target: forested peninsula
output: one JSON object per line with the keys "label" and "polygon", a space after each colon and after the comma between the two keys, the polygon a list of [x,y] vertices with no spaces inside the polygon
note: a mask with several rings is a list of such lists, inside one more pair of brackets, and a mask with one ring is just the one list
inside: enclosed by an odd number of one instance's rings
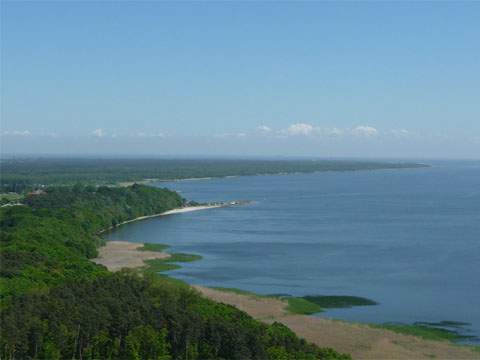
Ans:
{"label": "forested peninsula", "polygon": [[97,256],[97,248],[104,241],[97,235],[103,230],[137,217],[155,214],[183,206],[186,202],[176,192],[136,184],[125,188],[84,186],[80,185],[47,188],[44,192],[27,195],[20,204],[0,208],[0,244],[1,264],[0,281],[1,301],[0,312],[1,318],[0,357],[4,359],[245,359],[349,359],[349,355],[342,355],[330,349],[319,348],[300,339],[286,327],[278,323],[267,326],[233,307],[208,300],[184,283],[157,274],[122,271],[114,274],[89,260]]}
{"label": "forested peninsula", "polygon": [[231,159],[225,160],[215,159],[131,159],[53,158],[8,158],[0,159],[0,165],[2,173],[0,180],[0,192],[14,192],[19,193],[36,189],[48,185],[73,185],[79,182],[96,185],[115,185],[120,183],[137,182],[145,180],[165,181],[198,178],[293,173],[306,173],[326,171],[349,171],[411,168],[426,167],[427,165],[409,162],[404,162],[344,160],[300,159],[291,160],[259,159],[254,160],[242,159]]}

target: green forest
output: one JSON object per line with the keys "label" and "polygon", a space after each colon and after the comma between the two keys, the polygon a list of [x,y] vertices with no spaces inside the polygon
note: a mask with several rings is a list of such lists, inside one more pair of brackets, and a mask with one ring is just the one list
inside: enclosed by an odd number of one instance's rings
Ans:
{"label": "green forest", "polygon": [[1,305],[0,359],[250,359],[349,359],[349,355],[341,355],[331,349],[319,348],[300,339],[286,327],[277,323],[266,325],[231,306],[220,304],[204,298],[186,284],[149,272],[122,271],[114,274],[88,260],[96,256],[98,247],[103,241],[99,235],[101,231],[115,226],[123,221],[172,209],[183,205],[185,201],[176,192],[139,185],[121,188],[115,187],[74,186],[48,187],[44,193],[27,195],[20,205],[0,208],[0,247],[1,253],[0,283]]}
{"label": "green forest", "polygon": [[71,159],[63,158],[20,158],[18,159],[1,159],[0,164],[2,175],[0,184],[1,192],[21,192],[38,188],[47,185],[73,185],[78,182],[100,185],[115,184],[120,182],[137,181],[147,179],[170,180],[192,178],[216,177],[267,174],[292,173],[298,172],[303,173],[322,171],[343,171],[389,169],[420,167],[427,166],[423,164],[391,162],[332,160],[243,160],[181,159],[89,159],[75,158]]}

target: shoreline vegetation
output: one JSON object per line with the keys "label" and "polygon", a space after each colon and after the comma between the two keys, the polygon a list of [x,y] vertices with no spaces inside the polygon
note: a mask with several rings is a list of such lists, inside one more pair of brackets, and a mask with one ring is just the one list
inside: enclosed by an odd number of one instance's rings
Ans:
{"label": "shoreline vegetation", "polygon": [[[295,297],[284,295],[262,295],[235,288],[210,288],[192,284],[192,287],[211,300],[231,305],[268,324],[279,322],[289,327],[299,336],[321,347],[331,347],[338,351],[351,354],[355,359],[380,358],[411,359],[451,358],[478,359],[478,352],[476,348],[454,344],[453,341],[463,339],[459,335],[447,330],[441,330],[421,324],[394,324],[370,325],[323,318],[307,315],[319,312],[327,308],[375,304],[373,300],[349,296],[315,296]],[[141,273],[154,274],[179,268],[178,262],[193,261],[202,259],[198,255],[182,254],[187,259],[172,254],[168,257],[168,245],[148,243],[142,244],[123,242],[127,248],[131,244],[135,244],[135,249],[129,247],[129,253],[132,258],[142,258],[141,252],[154,251],[167,256],[159,259],[145,260],[143,266],[136,267]],[[109,256],[115,256],[115,252],[111,252]],[[172,279],[177,282],[184,283],[180,280]],[[115,267],[108,270],[116,271]],[[135,263],[131,261],[127,265]]]}
{"label": "shoreline vegetation", "polygon": [[278,299],[286,302],[286,310],[292,314],[309,315],[323,313],[326,309],[341,308],[349,308],[355,306],[369,306],[378,304],[375,301],[365,298],[355,296],[335,295],[308,295],[300,297],[292,296],[288,294],[272,294],[262,295],[249,291],[236,288],[216,287],[211,288],[216,290],[261,298],[269,298]]}

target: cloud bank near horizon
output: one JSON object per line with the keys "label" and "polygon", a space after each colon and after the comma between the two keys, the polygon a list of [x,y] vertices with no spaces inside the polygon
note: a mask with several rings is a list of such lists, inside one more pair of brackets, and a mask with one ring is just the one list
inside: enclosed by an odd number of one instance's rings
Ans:
{"label": "cloud bank near horizon", "polygon": [[[160,130],[139,129],[133,132],[123,132],[113,129],[95,128],[84,133],[62,134],[52,131],[35,132],[27,129],[19,129],[5,130],[1,132],[1,152],[5,154],[91,154],[106,155],[125,154],[140,155],[144,154],[192,156],[196,155],[249,156],[291,156],[364,157],[423,158],[427,157],[438,158],[480,158],[480,135],[470,134],[452,136],[439,133],[430,133],[407,129],[380,129],[366,123],[347,127],[324,127],[308,122],[296,122],[281,128],[275,128],[264,123],[252,129],[205,135],[168,133]],[[445,149],[444,153],[438,152],[439,148]]]}

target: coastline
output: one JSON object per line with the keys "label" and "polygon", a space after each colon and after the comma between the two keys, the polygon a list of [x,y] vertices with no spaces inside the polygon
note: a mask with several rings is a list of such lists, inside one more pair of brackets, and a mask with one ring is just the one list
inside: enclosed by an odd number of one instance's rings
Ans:
{"label": "coastline", "polygon": [[[351,354],[355,359],[429,359],[433,358],[454,359],[480,359],[480,353],[464,346],[460,346],[448,341],[436,341],[399,333],[386,329],[376,328],[368,325],[338,320],[334,320],[305,315],[293,314],[288,311],[288,302],[284,299],[260,296],[254,294],[242,293],[216,289],[195,285],[190,285],[204,296],[214,301],[231,305],[247,313],[256,319],[269,324],[276,322],[284,324],[301,337],[310,342],[322,347],[330,347],[342,352]],[[146,251],[141,249],[145,244],[122,241],[110,241],[104,246],[98,250],[102,257],[91,260],[105,266],[111,271],[117,271],[123,268],[142,269],[146,270],[150,267],[149,260],[158,261],[167,261],[176,254],[170,254],[163,251]]]}
{"label": "coastline", "polygon": [[223,175],[202,177],[170,178],[149,178],[133,181],[121,181],[116,183],[116,186],[125,187],[131,186],[135,184],[139,184],[148,185],[154,183],[172,182],[193,181],[207,180],[229,178],[233,178],[247,176],[260,176],[281,175],[304,174],[320,173],[324,172],[367,171],[388,170],[392,170],[415,169],[432,167],[432,165],[425,163],[408,163],[407,166],[400,166],[396,167],[394,166],[378,168],[354,169],[341,169],[337,170],[333,169],[306,171],[286,171],[245,174],[241,174]]}
{"label": "coastline", "polygon": [[162,216],[171,215],[180,213],[193,212],[193,211],[206,210],[216,208],[226,207],[231,205],[227,203],[222,203],[220,204],[208,205],[190,206],[172,209],[164,212],[155,214],[142,216],[129,220],[118,223],[116,226],[112,226],[106,229],[99,231],[98,234],[101,234],[111,230],[120,226],[126,224],[151,218]]}

